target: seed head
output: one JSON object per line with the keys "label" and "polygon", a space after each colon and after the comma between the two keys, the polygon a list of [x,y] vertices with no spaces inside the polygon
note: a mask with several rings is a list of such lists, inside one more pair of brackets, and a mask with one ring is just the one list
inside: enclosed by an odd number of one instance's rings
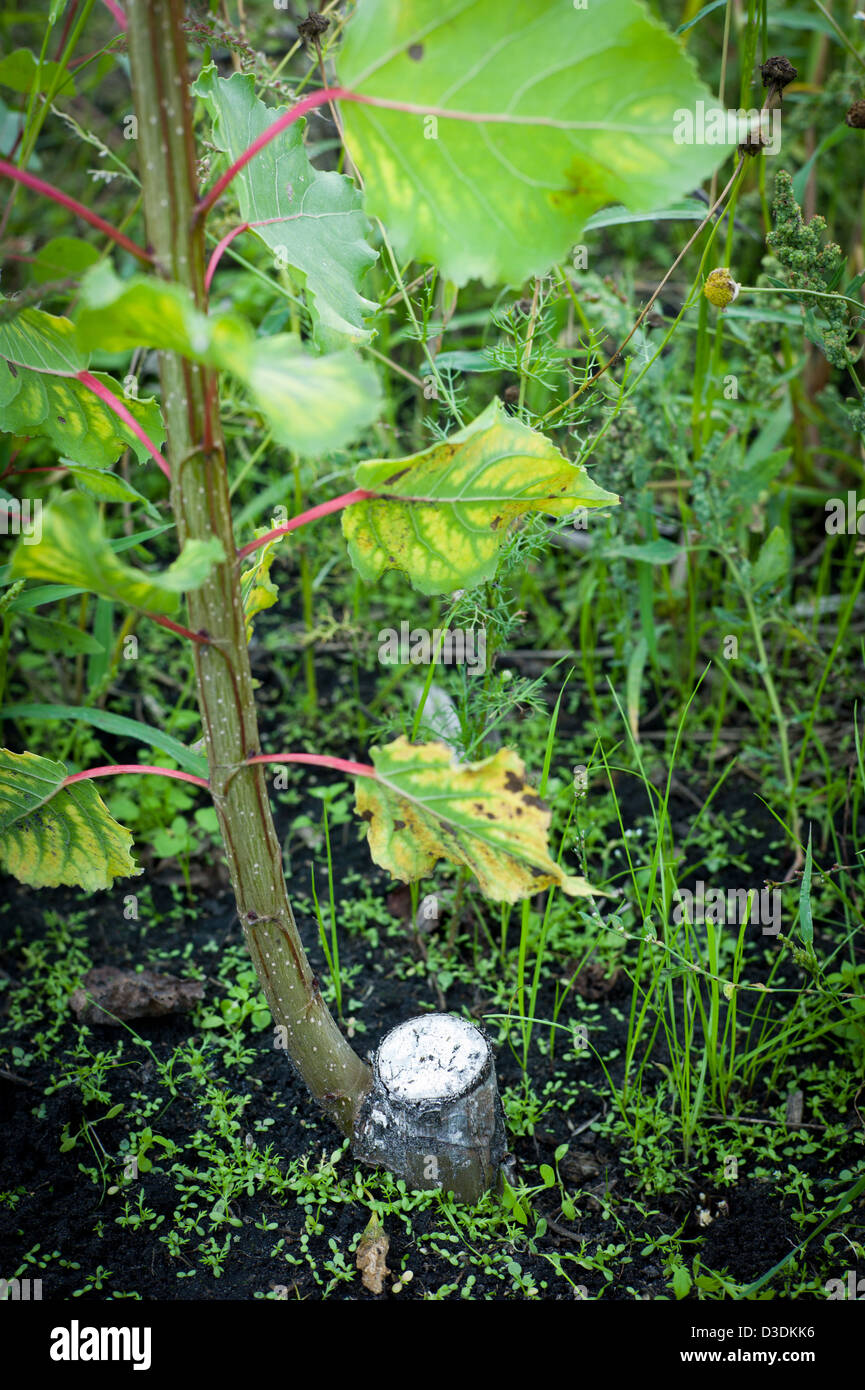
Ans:
{"label": "seed head", "polygon": [[764,87],[779,95],[785,87],[795,80],[798,75],[797,70],[786,57],[780,55],[769,58],[760,68],[761,76]]}
{"label": "seed head", "polygon": [[733,279],[729,268],[716,268],[708,276],[703,287],[703,292],[706,298],[717,308],[724,309],[736,299],[739,293],[741,286]]}

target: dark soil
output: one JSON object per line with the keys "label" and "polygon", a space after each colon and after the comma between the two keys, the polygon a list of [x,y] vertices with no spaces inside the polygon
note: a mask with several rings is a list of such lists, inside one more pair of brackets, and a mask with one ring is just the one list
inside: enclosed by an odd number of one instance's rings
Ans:
{"label": "dark soil", "polygon": [[[199,1267],[195,1277],[177,1279],[178,1265],[155,1234],[141,1229],[132,1235],[114,1222],[123,1205],[79,1170],[83,1148],[60,1151],[61,1132],[77,1133],[84,1119],[105,1116],[107,1106],[84,1101],[76,1085],[43,1094],[79,1027],[67,1020],[50,1061],[34,1060],[23,1073],[0,1072],[0,1131],[4,1135],[0,1191],[24,1190],[16,1207],[0,1206],[0,1270],[11,1271],[35,1244],[78,1265],[70,1271],[54,1261],[43,1273],[44,1298],[67,1299],[99,1265],[112,1272],[110,1287],[158,1300],[247,1299],[287,1285],[290,1297],[319,1299],[323,1294],[305,1261],[291,1267],[270,1254],[279,1235],[293,1249],[305,1228],[305,1208],[254,1194],[231,1203],[237,1238],[218,1281]],[[760,1276],[802,1240],[802,1231],[767,1183],[748,1179],[713,1191],[710,1176],[691,1165],[677,1194],[638,1198],[620,1153],[588,1127],[606,1107],[588,1061],[570,1061],[571,1075],[587,1085],[568,1112],[553,1108],[543,1115],[533,1134],[511,1140],[518,1170],[536,1183],[538,1163],[551,1163],[558,1144],[571,1145],[562,1170],[585,1199],[575,1223],[564,1219],[554,1189],[538,1195],[533,1214],[548,1219],[547,1233],[534,1240],[535,1251],[574,1252],[619,1238],[602,1207],[607,1193],[628,1223],[630,1259],[609,1285],[596,1270],[587,1270],[582,1280],[590,1299],[670,1298],[669,1276],[658,1253],[639,1254],[641,1245],[680,1230],[707,1267],[744,1283]],[[124,919],[108,894],[86,907],[90,963],[171,969],[165,954],[191,946],[190,960],[208,974],[214,970],[213,941],[221,948],[241,940],[230,893],[201,891],[187,921],[165,920],[157,931]],[[267,1030],[246,1034],[255,1055],[251,1067],[231,1074],[224,1083],[249,1098],[243,1122],[251,1132],[256,1120],[277,1117],[268,1137],[283,1160],[309,1154],[312,1164],[338,1147],[339,1134],[318,1113],[281,1052],[273,1050]],[[362,967],[352,986],[367,1032],[353,1044],[365,1050],[401,1019],[438,1005],[428,978],[394,979],[394,967],[416,951],[408,933],[404,939],[383,938],[377,951],[349,935],[341,946],[343,968]],[[416,1300],[474,1273],[474,1299],[515,1297],[466,1258],[458,1267],[414,1246],[436,1217],[433,1208],[413,1212],[411,1234],[396,1220],[389,1225],[391,1270],[407,1255],[415,1278],[397,1296]],[[14,985],[22,979],[22,949],[45,933],[45,914],[81,911],[81,898],[61,892],[35,895],[13,884],[6,922],[20,930],[20,941],[0,949],[0,968]],[[122,1116],[99,1123],[99,1140],[114,1162],[154,1070],[149,1054],[133,1041],[124,1047],[126,1065],[110,1072],[111,1104],[124,1104]],[[622,974],[610,988],[601,975],[594,981],[601,1011],[601,1055],[614,1054],[627,1036],[628,981]],[[203,1121],[196,1088],[186,1086],[158,1117],[158,1133],[183,1145]],[[196,1032],[189,1016],[137,1021],[133,1029],[161,1061]],[[358,1204],[328,1205],[323,1234],[310,1237],[309,1252],[326,1260],[334,1236],[343,1250],[360,1228]],[[340,855],[337,883],[349,868],[362,868],[385,899],[393,885],[369,864],[366,848],[351,833],[335,835]],[[519,1266],[551,1299],[573,1299],[573,1290],[539,1254],[522,1247]],[[140,1178],[149,1207],[170,1226],[177,1191],[171,1178],[157,1168]],[[480,1017],[490,1005],[479,992],[455,983],[447,995],[447,1008]],[[520,1067],[506,1046],[497,1056],[500,1088],[520,1081]],[[94,1025],[88,1043],[93,1054],[116,1045],[120,1030]],[[325,973],[313,923],[299,922],[314,968]],[[375,1298],[354,1281],[329,1296],[348,1300]],[[534,1079],[538,1089],[553,1070],[549,1060],[534,1054]],[[156,881],[153,902],[168,914],[172,893]],[[537,1015],[546,1019],[554,1005],[551,986],[539,997]],[[698,1206],[716,1213],[707,1228],[697,1226]],[[81,1296],[98,1302],[107,1293],[91,1288]],[[277,1230],[256,1229],[263,1215]],[[8,994],[2,994],[0,1016],[8,1010]],[[26,1047],[26,1034],[11,1039]]]}

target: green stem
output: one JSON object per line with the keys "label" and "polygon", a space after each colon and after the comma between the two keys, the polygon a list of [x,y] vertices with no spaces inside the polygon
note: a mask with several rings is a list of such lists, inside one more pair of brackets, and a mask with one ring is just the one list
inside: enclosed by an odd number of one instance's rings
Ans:
{"label": "green stem", "polygon": [[[167,351],[158,355],[171,475],[171,500],[180,542],[217,537],[226,556],[200,588],[187,595],[190,627],[209,638],[192,648],[213,800],[220,825],[241,926],[276,1026],[278,1045],[284,1047],[315,1098],[325,1104],[347,1134],[372,1078],[369,1070],[348,1045],[324,1003],[303,950],[286,890],[280,844],[274,829],[263,768],[248,762],[260,747],[235,548],[216,376],[212,371]],[[195,150],[182,23],[185,11],[181,0],[135,0],[127,5],[129,51],[139,131],[140,168],[147,232],[159,275],[185,285],[202,313],[206,309],[204,224],[196,213]]]}
{"label": "green stem", "polygon": [[727,559],[731,572],[744,600],[753,634],[758,658],[758,669],[775,719],[788,800],[788,811],[794,839],[798,844],[800,823],[795,801],[795,782],[790,751],[786,720],[780,702],[770,668],[768,656],[763,638],[762,626],[749,590],[738,568],[728,554]]}
{"label": "green stem", "polygon": [[[311,570],[307,548],[303,539],[299,539],[298,544],[303,619],[305,630],[308,640],[314,628],[314,603]],[[317,689],[313,649],[309,639],[303,653],[303,663],[309,710],[311,714],[317,713],[318,705]],[[295,458],[293,467],[295,512],[299,516],[303,506],[302,481],[299,461]]]}

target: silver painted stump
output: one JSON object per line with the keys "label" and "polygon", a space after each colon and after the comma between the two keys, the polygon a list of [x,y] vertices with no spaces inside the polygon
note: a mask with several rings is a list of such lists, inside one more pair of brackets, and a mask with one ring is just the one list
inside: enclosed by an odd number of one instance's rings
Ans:
{"label": "silver painted stump", "polygon": [[359,1160],[388,1168],[413,1188],[452,1190],[460,1201],[475,1203],[486,1190],[498,1187],[500,1167],[506,1148],[503,1112],[498,1095],[493,1058],[487,1038],[480,1028],[453,1014],[431,1014],[410,1019],[390,1031],[381,1042],[373,1061],[374,1085],[364,1101],[355,1129],[353,1151]]}

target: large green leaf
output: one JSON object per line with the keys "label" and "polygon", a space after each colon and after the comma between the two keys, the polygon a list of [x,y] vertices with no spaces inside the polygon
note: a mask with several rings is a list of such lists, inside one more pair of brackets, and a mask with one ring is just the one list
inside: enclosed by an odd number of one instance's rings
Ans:
{"label": "large green leaf", "polygon": [[82,307],[77,323],[81,340],[112,352],[143,345],[176,352],[201,363],[232,372],[247,388],[257,408],[267,420],[275,440],[310,456],[343,447],[376,419],[379,407],[379,387],[375,371],[347,350],[318,357],[307,352],[294,334],[257,339],[247,322],[235,314],[202,315],[182,286],[142,275],[121,281],[106,263],[92,269],[82,281]]}
{"label": "large green leaf", "polygon": [[[0,322],[0,432],[30,436],[47,436],[59,452],[86,466],[103,469],[114,463],[127,446],[132,448],[141,463],[151,457],[145,445],[75,374],[86,369],[89,359],[70,320],[35,309],[28,309]],[[125,398],[121,387],[110,376],[96,372],[94,377],[119,397],[158,449],[165,438],[158,402]]]}
{"label": "large green leaf", "polygon": [[181,554],[168,569],[160,573],[146,573],[128,566],[117,557],[102,529],[97,509],[89,497],[76,493],[68,493],[59,497],[45,509],[42,519],[42,535],[38,544],[19,543],[10,566],[12,578],[29,578],[74,585],[150,613],[172,616],[180,610],[182,593],[202,585],[216,562],[224,558],[221,545],[215,538],[187,541]]}
{"label": "large green leaf", "polygon": [[[358,287],[376,256],[367,239],[370,226],[362,209],[362,197],[352,180],[342,174],[315,170],[303,145],[304,120],[296,121],[270,143],[241,172],[232,184],[243,221],[268,224],[252,228],[305,288],[317,343],[329,349],[369,340],[373,333],[363,323],[378,307],[362,296]],[[204,99],[212,119],[214,143],[233,160],[287,108],[269,108],[255,96],[254,76],[237,73],[223,79],[213,65],[205,69],[192,91]]]}
{"label": "large green leaf", "polygon": [[507,748],[477,763],[455,764],[452,750],[443,744],[414,745],[402,736],[386,746],[371,749],[377,779],[357,778],[356,810],[368,824],[368,840],[373,860],[397,878],[407,883],[428,875],[440,857],[470,868],[485,895],[493,900],[513,902],[556,884],[569,895],[591,896],[592,891],[584,878],[568,875],[551,859],[546,842],[551,813],[526,781],[523,761]]}
{"label": "large green leaf", "polygon": [[342,524],[352,561],[365,581],[372,582],[387,568],[401,568],[420,592],[430,595],[473,586],[493,576],[510,522],[532,510],[562,516],[581,508],[617,504],[618,497],[594,484],[584,467],[570,463],[550,441],[508,414],[496,398],[469,426],[420,453],[404,459],[362,462],[356,470],[357,486],[385,496],[360,502],[344,510]]}
{"label": "large green leaf", "polygon": [[[680,45],[636,0],[594,0],[583,9],[563,0],[361,0],[348,22],[337,62],[340,84],[368,96],[412,104],[412,113],[348,102],[341,103],[347,146],[363,178],[369,211],[383,219],[401,255],[435,263],[448,278],[461,285],[471,278],[519,283],[565,256],[591,214],[611,203],[646,212],[690,191],[730,153],[722,147],[674,142],[675,111],[713,102]],[[486,121],[458,119],[434,111],[496,117]]]}
{"label": "large green leaf", "polygon": [[114,878],[141,874],[131,857],[132,835],[114,820],[89,780],[63,787],[67,769],[61,764],[30,753],[16,754],[0,748],[0,868],[30,887],[78,886],[90,892],[110,888]]}

